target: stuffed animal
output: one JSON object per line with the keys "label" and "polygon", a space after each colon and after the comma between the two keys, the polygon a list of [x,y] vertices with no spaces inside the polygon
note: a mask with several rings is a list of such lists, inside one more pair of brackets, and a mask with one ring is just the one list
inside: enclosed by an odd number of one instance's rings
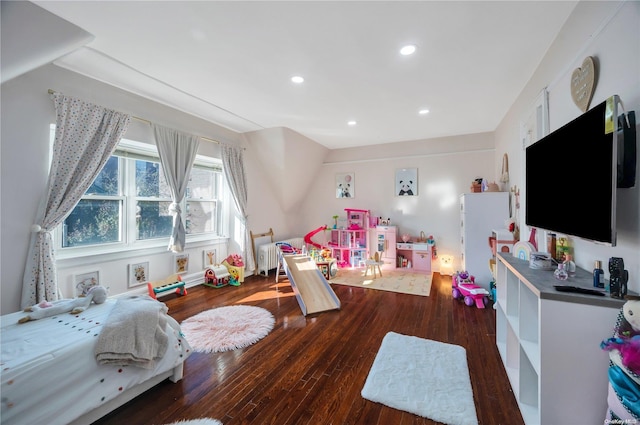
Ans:
{"label": "stuffed animal", "polygon": [[460,271],[453,275],[453,279],[457,279],[457,284],[474,284],[475,282],[475,277],[469,274],[469,272],[465,270],[466,271]]}
{"label": "stuffed animal", "polygon": [[640,298],[637,299],[630,299],[622,306],[622,317],[620,317],[616,326],[614,337],[607,339],[601,343],[601,349],[609,351],[618,350],[622,365],[638,375],[640,375]]}
{"label": "stuffed animal", "polygon": [[606,414],[605,423],[637,423],[640,419],[640,405],[638,401],[640,392],[640,297],[634,297],[627,295],[627,301],[620,310],[614,329],[613,337],[601,342],[601,348],[609,352],[610,366],[608,370],[609,383],[608,392],[608,409]]}
{"label": "stuffed animal", "polygon": [[97,285],[90,288],[85,296],[81,296],[71,299],[62,299],[51,302],[45,301],[27,308],[23,311],[30,313],[30,314],[20,319],[17,323],[25,323],[32,320],[36,320],[62,313],[68,312],[71,314],[77,314],[86,310],[92,303],[101,304],[107,300],[107,288],[101,285]]}

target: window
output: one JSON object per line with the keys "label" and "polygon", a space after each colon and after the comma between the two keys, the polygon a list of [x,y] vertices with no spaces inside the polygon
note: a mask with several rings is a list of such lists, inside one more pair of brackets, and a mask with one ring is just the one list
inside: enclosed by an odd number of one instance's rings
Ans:
{"label": "window", "polygon": [[[88,248],[97,251],[122,247],[146,247],[165,244],[172,231],[173,217],[169,211],[171,196],[155,146],[123,140],[72,212],[59,227],[58,248],[65,250]],[[188,240],[218,235],[221,221],[220,195],[222,191],[221,161],[198,155],[191,172],[185,197],[180,206]]]}
{"label": "window", "polygon": [[168,210],[171,203],[171,194],[160,163],[155,161],[149,161],[137,159],[127,160],[129,166],[134,166],[135,184],[134,190],[135,196],[135,219],[136,229],[135,240],[142,240],[169,237],[172,231],[172,216]]}
{"label": "window", "polygon": [[62,247],[69,247],[120,242],[122,234],[121,230],[122,226],[121,213],[123,209],[124,198],[121,194],[121,184],[120,162],[118,158],[112,156],[72,212],[64,221],[62,225]]}
{"label": "window", "polygon": [[221,186],[222,178],[221,171],[215,172],[196,163],[192,169],[185,197],[186,201],[185,227],[187,235],[212,233],[218,233],[219,218],[218,193],[221,193]]}

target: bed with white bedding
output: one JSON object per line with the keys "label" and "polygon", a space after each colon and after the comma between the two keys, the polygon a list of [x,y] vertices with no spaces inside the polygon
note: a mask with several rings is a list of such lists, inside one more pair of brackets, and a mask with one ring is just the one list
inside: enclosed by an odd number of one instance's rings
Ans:
{"label": "bed with white bedding", "polygon": [[[177,383],[182,377],[182,366],[192,349],[182,335],[178,323],[163,311],[157,324],[156,338],[161,336],[166,348],[162,356],[145,364],[140,364],[135,361],[112,361],[120,364],[99,364],[96,354],[97,347],[105,344],[100,337],[101,331],[111,329],[113,312],[123,309],[122,299],[108,299],[105,303],[91,306],[85,311],[76,315],[67,313],[19,324],[18,320],[28,314],[23,312],[0,316],[1,413],[0,421],[3,425],[22,424],[65,424],[76,423],[89,424],[167,378]],[[140,338],[138,334],[134,339],[139,342]]]}

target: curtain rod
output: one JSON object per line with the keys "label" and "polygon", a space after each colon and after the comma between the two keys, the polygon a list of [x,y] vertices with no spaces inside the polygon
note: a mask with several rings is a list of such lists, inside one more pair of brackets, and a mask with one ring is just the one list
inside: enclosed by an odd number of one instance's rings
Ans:
{"label": "curtain rod", "polygon": [[[140,118],[132,115],[131,118],[146,123],[150,125],[152,124],[152,122],[146,119]],[[218,144],[220,144],[220,142],[216,140],[212,139],[202,136],[196,136],[206,141]],[[48,94],[53,95],[51,94],[57,93],[53,90],[48,88]]]}

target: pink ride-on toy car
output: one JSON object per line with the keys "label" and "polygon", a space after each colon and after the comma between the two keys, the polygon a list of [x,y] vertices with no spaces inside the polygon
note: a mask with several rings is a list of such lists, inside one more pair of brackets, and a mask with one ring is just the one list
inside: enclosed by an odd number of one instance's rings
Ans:
{"label": "pink ride-on toy car", "polygon": [[470,274],[466,271],[455,273],[452,277],[452,295],[454,299],[464,298],[464,301],[467,306],[471,306],[475,304],[477,308],[485,308],[489,301],[488,297],[489,293],[487,290],[480,286],[475,284],[474,277],[469,275]]}

